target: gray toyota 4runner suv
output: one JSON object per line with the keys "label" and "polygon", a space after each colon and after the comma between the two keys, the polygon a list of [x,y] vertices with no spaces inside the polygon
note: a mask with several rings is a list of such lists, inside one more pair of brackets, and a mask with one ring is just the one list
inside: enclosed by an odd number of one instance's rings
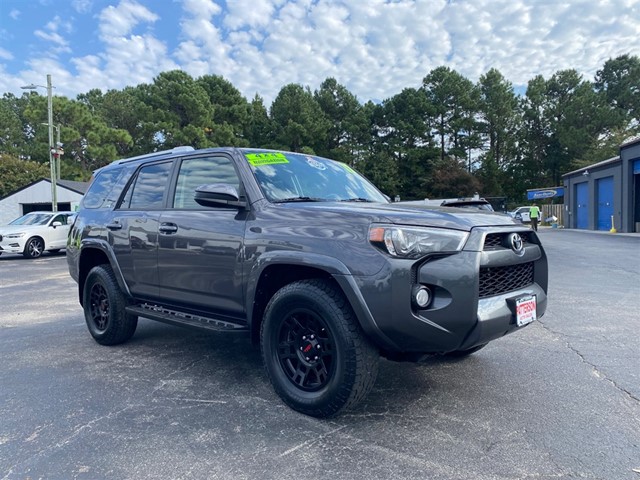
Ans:
{"label": "gray toyota 4runner suv", "polygon": [[417,361],[429,353],[461,357],[477,351],[493,340],[518,330],[544,314],[547,303],[548,266],[546,256],[536,233],[508,216],[482,211],[392,203],[372,184],[346,164],[300,153],[230,148],[198,150],[182,147],[115,162],[97,171],[68,237],[67,256],[70,274],[79,286],[79,298],[90,334],[101,345],[115,345],[131,338],[139,317],[215,331],[246,331],[254,343],[260,345],[266,372],[276,392],[291,408],[315,417],[330,417],[363,399],[375,383],[380,355],[393,360]]}

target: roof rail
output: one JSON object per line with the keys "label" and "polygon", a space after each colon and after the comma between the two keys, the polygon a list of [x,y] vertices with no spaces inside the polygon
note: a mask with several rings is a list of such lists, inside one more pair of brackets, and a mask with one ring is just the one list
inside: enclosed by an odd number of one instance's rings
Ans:
{"label": "roof rail", "polygon": [[170,154],[173,154],[185,152],[194,151],[194,147],[190,146],[179,146],[171,149],[159,151],[154,152],[133,157],[122,159],[112,162],[112,164],[117,164],[126,163],[137,160]]}
{"label": "roof rail", "polygon": [[178,153],[185,152],[194,151],[194,147],[190,146],[177,146],[179,147],[175,147],[169,151],[172,153]]}

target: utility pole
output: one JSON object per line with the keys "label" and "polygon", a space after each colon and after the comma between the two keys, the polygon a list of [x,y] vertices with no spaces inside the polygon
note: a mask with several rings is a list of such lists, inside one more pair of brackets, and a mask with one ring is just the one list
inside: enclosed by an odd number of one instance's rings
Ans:
{"label": "utility pole", "polygon": [[49,158],[51,189],[52,211],[56,213],[58,209],[57,202],[57,178],[60,178],[56,168],[56,163],[54,159],[54,153],[53,122],[52,95],[52,86],[51,75],[47,73],[47,83],[46,87],[41,85],[32,84],[20,87],[23,89],[34,90],[39,87],[47,89],[48,115],[48,123]]}
{"label": "utility pole", "polygon": [[47,73],[47,84],[48,106],[48,127],[49,149],[50,172],[51,176],[52,204],[52,211],[57,213],[57,176],[56,165],[53,153],[54,146],[53,129],[52,91],[52,86],[51,75]]}

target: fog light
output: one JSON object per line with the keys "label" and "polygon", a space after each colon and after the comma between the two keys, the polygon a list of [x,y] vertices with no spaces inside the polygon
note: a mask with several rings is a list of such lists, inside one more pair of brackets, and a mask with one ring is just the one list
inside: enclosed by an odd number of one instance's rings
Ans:
{"label": "fog light", "polygon": [[414,300],[416,305],[421,308],[426,308],[429,304],[431,300],[431,293],[429,289],[425,287],[417,287],[414,291]]}

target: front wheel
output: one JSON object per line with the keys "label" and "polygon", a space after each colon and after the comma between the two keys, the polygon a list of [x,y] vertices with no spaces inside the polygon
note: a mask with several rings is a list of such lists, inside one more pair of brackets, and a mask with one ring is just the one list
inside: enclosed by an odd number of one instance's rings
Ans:
{"label": "front wheel", "polygon": [[25,245],[23,253],[23,257],[33,259],[37,258],[41,256],[44,250],[44,241],[40,238],[34,237],[29,239]]}
{"label": "front wheel", "polygon": [[268,376],[275,390],[287,405],[302,413],[317,417],[330,417],[362,400],[374,385],[378,370],[379,354],[375,347],[366,339],[349,305],[341,292],[324,280],[302,280],[286,285],[275,294],[267,306],[261,329],[261,343],[263,359]]}
{"label": "front wheel", "polygon": [[133,336],[137,327],[138,317],[127,313],[125,309],[127,304],[126,297],[120,289],[111,266],[107,265],[99,265],[92,268],[87,277],[83,293],[83,304],[86,322],[91,335],[101,345],[113,345],[125,342]]}

